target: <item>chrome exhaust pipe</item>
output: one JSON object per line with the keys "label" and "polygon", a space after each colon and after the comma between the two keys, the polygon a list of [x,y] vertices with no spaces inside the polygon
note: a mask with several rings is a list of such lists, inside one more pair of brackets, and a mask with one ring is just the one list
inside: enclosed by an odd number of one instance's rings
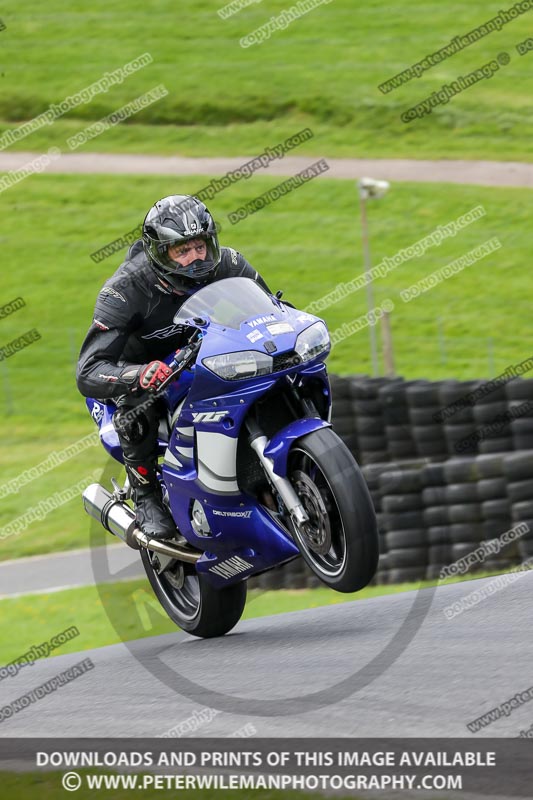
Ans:
{"label": "chrome exhaust pipe", "polygon": [[82,494],[85,511],[102,525],[107,531],[121,539],[129,546],[138,550],[142,547],[188,563],[196,563],[203,553],[185,547],[149,537],[135,526],[135,514],[131,508],[118,500],[111,493],[98,483],[94,483],[87,487]]}
{"label": "chrome exhaust pipe", "polygon": [[145,548],[185,562],[195,564],[201,556],[201,552],[176,545],[171,544],[166,541],[150,538],[140,530],[136,528],[133,533],[134,540],[140,545]]}

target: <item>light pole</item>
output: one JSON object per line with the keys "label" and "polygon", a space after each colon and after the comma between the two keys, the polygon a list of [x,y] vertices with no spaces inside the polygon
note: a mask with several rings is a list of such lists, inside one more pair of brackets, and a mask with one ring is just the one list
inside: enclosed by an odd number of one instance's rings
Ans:
{"label": "light pole", "polygon": [[[375,308],[372,278],[372,272],[369,239],[366,203],[369,198],[377,199],[385,195],[389,188],[390,184],[386,181],[365,177],[358,180],[358,186],[360,201],[362,235],[366,284],[367,306],[368,313]],[[378,376],[378,359],[375,325],[369,325],[370,345],[373,375]]]}

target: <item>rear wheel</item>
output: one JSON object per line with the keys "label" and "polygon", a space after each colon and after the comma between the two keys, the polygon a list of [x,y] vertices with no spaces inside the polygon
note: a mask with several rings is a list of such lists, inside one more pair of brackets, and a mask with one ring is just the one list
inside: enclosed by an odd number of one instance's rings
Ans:
{"label": "rear wheel", "polygon": [[291,524],[292,533],[304,559],[320,580],[334,590],[347,593],[358,591],[368,584],[376,572],[379,553],[376,516],[368,488],[359,467],[347,447],[331,429],[323,428],[299,439],[290,450],[288,462],[288,476],[309,518],[308,522],[299,527]]}
{"label": "rear wheel", "polygon": [[247,587],[246,581],[221,589],[214,588],[203,575],[199,575],[193,565],[176,562],[159,574],[159,560],[157,554],[142,548],[141,553],[142,562],[148,578],[156,596],[169,617],[183,630],[198,637],[209,638],[221,636],[231,630],[241,618],[246,601]]}

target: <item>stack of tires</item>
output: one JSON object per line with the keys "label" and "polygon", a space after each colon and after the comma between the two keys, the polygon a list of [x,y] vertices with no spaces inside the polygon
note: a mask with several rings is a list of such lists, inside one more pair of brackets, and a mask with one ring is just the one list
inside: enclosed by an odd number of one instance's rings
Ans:
{"label": "stack of tires", "polygon": [[451,560],[455,561],[470,553],[484,537],[483,526],[483,517],[481,503],[478,493],[478,474],[476,457],[460,459],[450,459],[444,462],[444,474],[446,482],[444,495],[448,518],[451,548]]}
{"label": "stack of tires", "polygon": [[439,416],[440,408],[439,382],[420,381],[407,387],[406,392],[409,414],[409,420],[412,436],[417,454],[421,457],[433,459],[444,459],[447,455],[447,445],[442,422]]}
{"label": "stack of tires", "polygon": [[279,567],[267,571],[249,580],[249,589],[259,589],[263,591],[286,589],[299,589],[314,588],[322,585],[320,581],[314,574],[301,557],[295,559]]}
{"label": "stack of tires", "polygon": [[427,561],[427,547],[422,502],[422,472],[419,467],[396,469],[382,472],[379,478],[381,501],[381,525],[380,535],[386,558],[385,564],[380,564],[378,582],[387,583],[399,583],[419,580],[426,577]]}
{"label": "stack of tires", "polygon": [[350,384],[350,392],[352,413],[355,419],[355,427],[358,445],[358,459],[361,464],[367,464],[385,462],[389,461],[389,456],[383,411],[379,399],[379,389],[386,379],[368,379],[351,379]]}
{"label": "stack of tires", "polygon": [[513,443],[509,450],[526,450],[533,449],[533,379],[509,381],[505,386],[508,413],[511,420],[510,425]]}
{"label": "stack of tires", "polygon": [[447,454],[451,457],[473,455],[478,452],[476,432],[476,425],[473,414],[473,408],[471,404],[465,402],[465,397],[479,385],[477,381],[462,382],[458,381],[445,381],[439,386],[439,397],[443,419],[443,428],[447,446]]}
{"label": "stack of tires", "polygon": [[476,425],[476,433],[479,440],[478,447],[480,453],[499,453],[508,452],[513,449],[512,432],[509,419],[505,385],[501,385],[491,389],[487,394],[480,394],[473,406],[473,414]]}
{"label": "stack of tires", "polygon": [[518,552],[521,561],[525,561],[533,557],[533,449],[505,455],[503,459],[503,469],[507,482],[507,494],[511,509],[512,524],[525,523],[529,530],[517,540]]}
{"label": "stack of tires", "polygon": [[376,514],[379,542],[379,559],[378,566],[374,582],[378,584],[388,583],[388,564],[387,547],[384,535],[384,516],[382,512],[380,488],[380,478],[383,471],[391,469],[391,464],[383,463],[385,464],[368,464],[361,467],[362,473],[370,493]]}
{"label": "stack of tires", "polygon": [[[464,480],[463,484],[448,484],[447,489],[448,497],[461,500],[460,504],[451,510],[452,524],[450,528],[451,539],[454,544],[452,556],[454,561],[469,554],[482,542],[498,538],[510,527],[510,505],[506,495],[506,483],[503,473],[502,456],[482,455],[468,459],[453,459],[447,462],[444,469],[447,481]],[[517,553],[515,548],[515,561],[511,555],[509,549],[505,548],[485,557],[469,568],[468,572],[502,570],[515,563]],[[462,524],[457,524],[460,517]]]}
{"label": "stack of tires", "polygon": [[[384,513],[382,503],[382,495],[388,493],[389,488],[396,494],[398,483],[397,478],[402,469],[419,468],[417,462],[406,462],[402,463],[392,462],[368,464],[362,466],[361,470],[371,496],[376,513],[379,541],[380,557],[375,582],[379,584],[388,583],[389,578],[388,547],[386,536],[388,514]],[[392,475],[392,484],[387,476],[390,472]]]}
{"label": "stack of tires", "polygon": [[[478,456],[477,463],[479,476],[477,486],[482,509],[483,521],[483,540],[487,541],[500,538],[503,533],[512,527],[511,503],[508,496],[507,485],[507,480],[504,473],[504,454],[486,454]],[[515,542],[510,545],[487,557],[483,564],[483,569],[487,571],[507,569],[520,561],[518,546]]]}
{"label": "stack of tires", "polygon": [[427,564],[426,579],[435,579],[439,577],[442,569],[450,564],[452,560],[452,551],[451,546],[449,524],[436,521],[428,514],[429,509],[444,507],[446,503],[444,465],[437,463],[429,463],[422,468],[422,499],[424,511],[424,526],[426,534],[427,550]]}
{"label": "stack of tires", "polygon": [[250,589],[259,589],[263,591],[276,590],[286,588],[286,576],[288,572],[289,564],[285,564],[277,568],[269,570],[257,576],[250,579],[249,586]]}
{"label": "stack of tires", "polygon": [[391,459],[408,459],[418,456],[412,435],[406,391],[411,382],[397,381],[390,381],[380,387],[378,391],[379,401],[382,408],[385,427],[386,447]]}
{"label": "stack of tires", "polygon": [[436,578],[437,564],[442,568],[462,558],[472,552],[483,539],[482,510],[477,489],[477,473],[475,457],[459,459],[451,459],[443,462],[440,474],[445,481],[439,486],[433,486],[432,491],[426,490],[424,497],[426,506],[424,515],[432,550],[430,554],[431,559],[427,577]]}
{"label": "stack of tires", "polygon": [[380,483],[380,479],[382,472],[391,469],[391,464],[387,463],[381,464],[369,464],[361,466],[361,470],[371,496],[377,516],[379,528],[381,520],[381,506]]}
{"label": "stack of tires", "polygon": [[484,381],[459,381],[451,380],[436,382],[354,376],[346,379],[331,375],[333,402],[332,420],[334,427],[360,463],[366,464],[408,459],[415,457],[439,460],[485,454],[502,453],[533,448],[533,380],[516,379],[494,386]]}
{"label": "stack of tires", "polygon": [[[310,588],[311,584],[310,579],[315,577],[303,559],[300,557],[292,561],[282,567],[283,579],[283,589],[301,589]],[[312,582],[312,586],[318,585],[319,583]]]}
{"label": "stack of tires", "polygon": [[346,379],[331,375],[330,379],[332,402],[332,406],[331,421],[333,429],[349,448],[357,459],[359,450],[358,448],[357,432],[350,394],[350,382]]}

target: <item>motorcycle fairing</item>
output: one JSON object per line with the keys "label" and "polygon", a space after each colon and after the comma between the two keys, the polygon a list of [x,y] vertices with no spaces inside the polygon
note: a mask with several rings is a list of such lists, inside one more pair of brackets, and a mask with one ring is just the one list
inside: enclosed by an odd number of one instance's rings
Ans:
{"label": "motorcycle fairing", "polygon": [[[304,363],[295,351],[297,336],[320,319],[286,306],[256,287],[243,289],[244,294],[262,292],[259,302],[260,310],[247,316],[239,315],[239,287],[254,282],[244,278],[230,278],[216,285],[216,293],[206,287],[187,300],[173,320],[200,330],[203,337],[195,366],[184,383],[185,372],[166,392],[172,419],[170,441],[159,441],[164,454],[162,473],[171,511],[180,532],[192,546],[204,552],[194,567],[219,589],[295,558],[300,553],[280,517],[253,497],[240,490],[237,478],[237,444],[244,420],[254,403],[283,380],[302,386],[306,380],[321,380],[328,410],[331,402],[323,354]],[[245,350],[259,351],[272,357],[274,371],[266,375],[227,380],[214,373],[203,363],[204,359],[224,353],[236,353]],[[330,424],[326,419],[305,417],[286,426],[274,434],[267,449],[278,475],[286,478],[288,450],[297,438]],[[100,424],[102,441],[108,452],[120,461],[118,438],[112,426],[113,406],[106,404]],[[207,533],[199,534],[191,522],[194,502],[200,505],[209,528]],[[201,302],[207,299],[215,309],[209,318]],[[207,318],[185,313],[197,307]]]}

